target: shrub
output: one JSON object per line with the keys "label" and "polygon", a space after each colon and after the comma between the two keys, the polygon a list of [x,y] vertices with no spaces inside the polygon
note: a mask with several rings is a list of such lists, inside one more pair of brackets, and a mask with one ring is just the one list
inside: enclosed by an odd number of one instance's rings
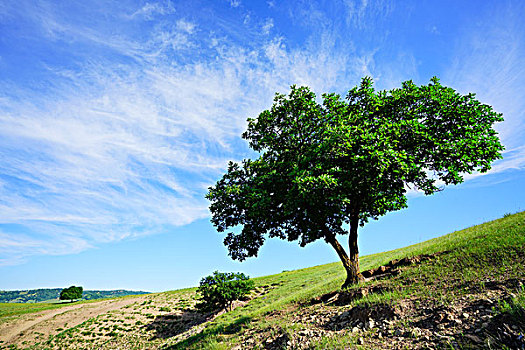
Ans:
{"label": "shrub", "polygon": [[207,310],[225,309],[226,311],[231,310],[233,301],[244,298],[254,287],[253,281],[247,276],[242,273],[224,273],[216,271],[212,275],[202,278],[197,292],[201,295],[202,304],[197,305],[201,308]]}

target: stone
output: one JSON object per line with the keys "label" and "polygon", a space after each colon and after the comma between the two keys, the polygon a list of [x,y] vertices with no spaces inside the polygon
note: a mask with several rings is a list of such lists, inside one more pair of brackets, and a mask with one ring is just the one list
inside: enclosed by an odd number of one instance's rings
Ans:
{"label": "stone", "polygon": [[368,324],[370,328],[374,328],[375,324],[375,321],[373,319],[369,319]]}
{"label": "stone", "polygon": [[411,332],[412,337],[416,338],[420,337],[422,333],[421,329],[417,328],[418,327],[414,327]]}
{"label": "stone", "polygon": [[349,318],[347,317],[351,314],[350,313],[349,311],[344,311],[346,312],[341,313],[339,317],[340,318]]}
{"label": "stone", "polygon": [[483,342],[478,336],[470,334],[466,334],[465,337],[469,339],[475,343],[481,343]]}

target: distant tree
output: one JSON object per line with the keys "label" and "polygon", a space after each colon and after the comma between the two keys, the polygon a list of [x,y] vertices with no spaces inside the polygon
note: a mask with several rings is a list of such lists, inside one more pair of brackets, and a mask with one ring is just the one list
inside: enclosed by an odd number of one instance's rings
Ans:
{"label": "distant tree", "polygon": [[[444,185],[462,183],[464,174],[476,171],[485,172],[490,169],[492,161],[501,157],[502,146],[492,125],[503,120],[502,115],[493,111],[492,107],[479,102],[473,94],[462,95],[451,88],[442,86],[436,77],[427,85],[417,86],[411,81],[403,82],[401,88],[384,91],[374,91],[372,79],[365,77],[359,86],[352,88],[344,101],[338,94],[324,94],[322,104],[318,102],[314,93],[307,87],[292,87],[289,95],[276,94],[273,106],[259,115],[257,119],[248,119],[248,129],[242,136],[260,156],[254,160],[247,159],[240,163],[230,162],[226,173],[209,191],[206,197],[211,201],[212,222],[219,232],[242,225],[242,230],[228,233],[224,241],[232,258],[242,261],[247,257],[256,256],[267,237],[276,237],[290,241],[298,240],[301,247],[322,238],[335,249],[347,273],[343,288],[360,280],[357,239],[358,227],[389,212],[407,207],[407,189],[415,189],[429,195],[442,189]],[[335,237],[349,233],[349,256]],[[346,223],[349,227],[348,233],[343,227]]]}
{"label": "distant tree", "polygon": [[72,301],[75,299],[80,299],[82,298],[83,288],[81,287],[72,286],[62,290],[60,294],[60,300],[68,300]]}
{"label": "distant tree", "polygon": [[247,276],[242,273],[224,273],[216,271],[211,275],[201,279],[198,289],[198,292],[201,296],[202,302],[199,306],[204,309],[208,310],[223,309],[231,311],[233,301],[244,298],[254,287],[253,281]]}

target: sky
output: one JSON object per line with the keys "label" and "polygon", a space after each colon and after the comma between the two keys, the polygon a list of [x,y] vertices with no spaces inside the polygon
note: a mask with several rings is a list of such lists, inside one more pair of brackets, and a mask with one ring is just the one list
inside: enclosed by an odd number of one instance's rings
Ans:
{"label": "sky", "polygon": [[[296,243],[269,239],[256,257],[241,263],[229,259],[222,235],[211,224],[205,193],[224,173],[228,162],[256,156],[241,137],[248,119],[271,107],[274,93],[287,93],[292,84],[310,86],[318,96],[328,91],[344,94],[365,76],[373,77],[376,89],[392,89],[408,79],[424,85],[434,76],[461,93],[476,92],[477,98],[503,114],[505,121],[495,126],[506,149],[489,173],[468,175],[464,183],[431,196],[410,193],[408,208],[385,216],[359,229],[360,255],[396,249],[525,209],[525,13],[525,1],[377,1],[373,0],[287,1],[210,0],[196,1],[137,1],[133,0],[51,1],[3,0],[0,4],[0,290],[64,287],[81,284],[85,289],[122,289],[162,291],[198,285],[200,279],[214,271],[240,271],[255,277],[337,261],[336,252],[322,240],[302,248]],[[340,241],[347,247],[345,235]]]}

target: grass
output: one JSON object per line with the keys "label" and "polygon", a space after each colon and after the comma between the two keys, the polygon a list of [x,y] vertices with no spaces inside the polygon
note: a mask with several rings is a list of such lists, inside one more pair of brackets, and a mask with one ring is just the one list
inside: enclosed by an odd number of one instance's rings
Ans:
{"label": "grass", "polygon": [[[369,294],[353,302],[349,307],[360,305],[396,304],[409,297],[428,304],[447,305],[458,298],[467,296],[474,291],[483,291],[487,282],[523,277],[525,273],[525,212],[513,214],[505,214],[504,218],[489,222],[417,244],[387,252],[361,257],[360,264],[362,271],[384,265],[394,259],[440,252],[448,252],[428,261],[403,269],[401,274],[387,279],[367,281],[354,288],[372,287],[380,283],[384,292]],[[142,330],[158,317],[149,312],[156,310],[164,312],[176,311],[193,312],[190,300],[194,301],[196,288],[147,295],[149,299],[128,307],[128,317],[143,317],[132,323],[136,333],[132,334],[124,328],[108,328],[103,334],[117,337],[110,344],[140,344],[135,348],[206,349],[229,349],[243,342],[246,334],[262,335],[272,338],[296,334],[307,325],[294,321],[294,315],[309,307],[311,299],[339,289],[345,278],[345,272],[341,264],[337,262],[277,274],[254,279],[256,296],[246,304],[205,323],[202,330],[180,342],[172,338],[149,340],[153,334]],[[332,348],[336,349],[359,348],[359,337],[350,333],[319,337],[311,345],[312,349]],[[495,311],[525,318],[525,289],[521,287],[512,298],[500,301]],[[64,304],[0,304],[0,322],[3,317],[60,307]],[[97,324],[102,324],[108,320],[114,321],[113,316],[108,313],[103,320],[101,315]],[[57,340],[69,334],[66,329]],[[84,328],[78,327],[78,332],[89,332]]]}
{"label": "grass", "polygon": [[[21,314],[33,313],[46,310],[60,308],[65,306],[67,304],[59,303],[0,303],[0,319],[5,317],[23,315]],[[75,304],[77,303],[68,303],[67,305]]]}
{"label": "grass", "polygon": [[517,291],[517,292],[509,301],[505,300],[499,300],[497,307],[494,307],[493,310],[496,314],[501,314],[506,313],[508,314],[517,321],[521,320],[525,320],[525,287],[521,286]]}
{"label": "grass", "polygon": [[[525,248],[525,211],[499,219],[403,248],[387,252],[362,257],[360,261],[361,270],[371,269],[385,264],[394,259],[446,251],[450,253],[438,257],[431,263],[424,263],[414,268],[407,269],[400,275],[383,282],[388,288],[388,292],[369,295],[359,300],[355,304],[393,303],[408,296],[429,299],[436,303],[446,304],[461,295],[467,294],[472,286],[482,286],[485,279],[514,278],[523,276],[525,269],[523,265]],[[235,344],[240,330],[255,329],[263,331],[275,328],[288,329],[286,317],[273,319],[267,316],[273,312],[299,306],[317,296],[340,289],[346,275],[340,263],[332,263],[254,279],[257,288],[268,292],[262,296],[252,300],[247,305],[220,316],[208,324],[202,332],[178,344],[173,345],[171,349],[195,349],[206,348],[206,344],[217,343]],[[342,348],[354,344],[355,339],[350,337],[345,341],[341,339],[324,339],[317,348],[330,347],[340,343]],[[523,303],[523,294],[518,295],[515,304]],[[377,283],[372,281],[360,285],[359,287]]]}

